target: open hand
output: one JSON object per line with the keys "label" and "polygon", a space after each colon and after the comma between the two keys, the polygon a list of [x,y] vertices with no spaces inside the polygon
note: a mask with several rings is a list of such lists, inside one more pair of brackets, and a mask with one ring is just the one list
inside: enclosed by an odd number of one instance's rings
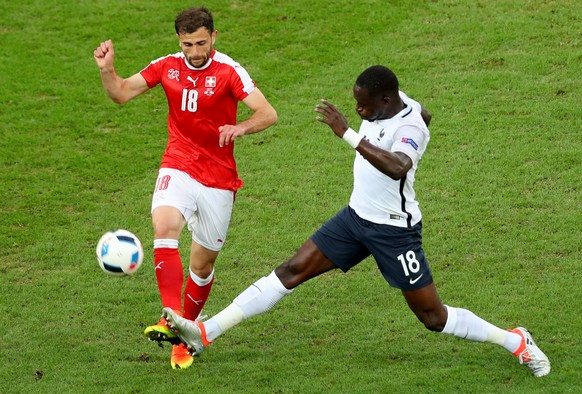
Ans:
{"label": "open hand", "polygon": [[342,138],[345,132],[349,127],[349,125],[344,115],[339,111],[335,105],[325,99],[321,99],[322,104],[318,104],[314,110],[323,116],[317,116],[316,119],[321,122],[327,124],[338,137]]}

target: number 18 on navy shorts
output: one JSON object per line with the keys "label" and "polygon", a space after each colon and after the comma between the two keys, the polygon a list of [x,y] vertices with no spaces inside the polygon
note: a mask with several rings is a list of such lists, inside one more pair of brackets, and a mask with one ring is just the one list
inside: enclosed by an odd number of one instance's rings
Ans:
{"label": "number 18 on navy shorts", "polygon": [[324,254],[329,259],[342,271],[346,272],[369,256],[373,256],[381,273],[391,286],[404,290],[416,290],[424,287],[433,282],[432,274],[422,247],[422,226],[420,222],[410,228],[404,228],[382,224],[373,223],[359,217],[349,205],[341,210],[312,235],[311,239]]}

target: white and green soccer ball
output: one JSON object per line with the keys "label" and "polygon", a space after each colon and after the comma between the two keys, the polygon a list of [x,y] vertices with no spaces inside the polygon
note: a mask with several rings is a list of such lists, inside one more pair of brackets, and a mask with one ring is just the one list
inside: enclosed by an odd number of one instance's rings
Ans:
{"label": "white and green soccer ball", "polygon": [[119,276],[130,275],[136,272],[140,267],[143,261],[144,254],[142,244],[135,234],[123,229],[114,231],[110,231],[104,234],[98,242],[96,250],[97,260],[102,270],[109,274]]}

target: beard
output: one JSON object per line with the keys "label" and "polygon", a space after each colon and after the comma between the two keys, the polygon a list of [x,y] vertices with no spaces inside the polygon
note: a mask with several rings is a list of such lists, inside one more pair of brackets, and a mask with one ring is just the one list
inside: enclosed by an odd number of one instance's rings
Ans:
{"label": "beard", "polygon": [[194,67],[196,68],[200,68],[204,66],[208,63],[210,55],[210,52],[203,56],[193,57],[187,57],[188,63]]}

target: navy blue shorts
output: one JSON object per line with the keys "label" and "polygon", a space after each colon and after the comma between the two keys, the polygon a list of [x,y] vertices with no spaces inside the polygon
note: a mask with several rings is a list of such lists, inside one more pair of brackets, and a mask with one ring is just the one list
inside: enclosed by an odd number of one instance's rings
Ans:
{"label": "navy blue shorts", "polygon": [[346,272],[366,258],[371,255],[375,258],[378,267],[385,279],[391,286],[404,290],[416,290],[424,287],[433,282],[432,274],[422,247],[422,224],[418,223],[410,228],[404,228],[393,226],[373,223],[359,217],[353,209],[348,206],[341,210],[312,235],[311,239],[329,260],[333,262],[337,267]]}

